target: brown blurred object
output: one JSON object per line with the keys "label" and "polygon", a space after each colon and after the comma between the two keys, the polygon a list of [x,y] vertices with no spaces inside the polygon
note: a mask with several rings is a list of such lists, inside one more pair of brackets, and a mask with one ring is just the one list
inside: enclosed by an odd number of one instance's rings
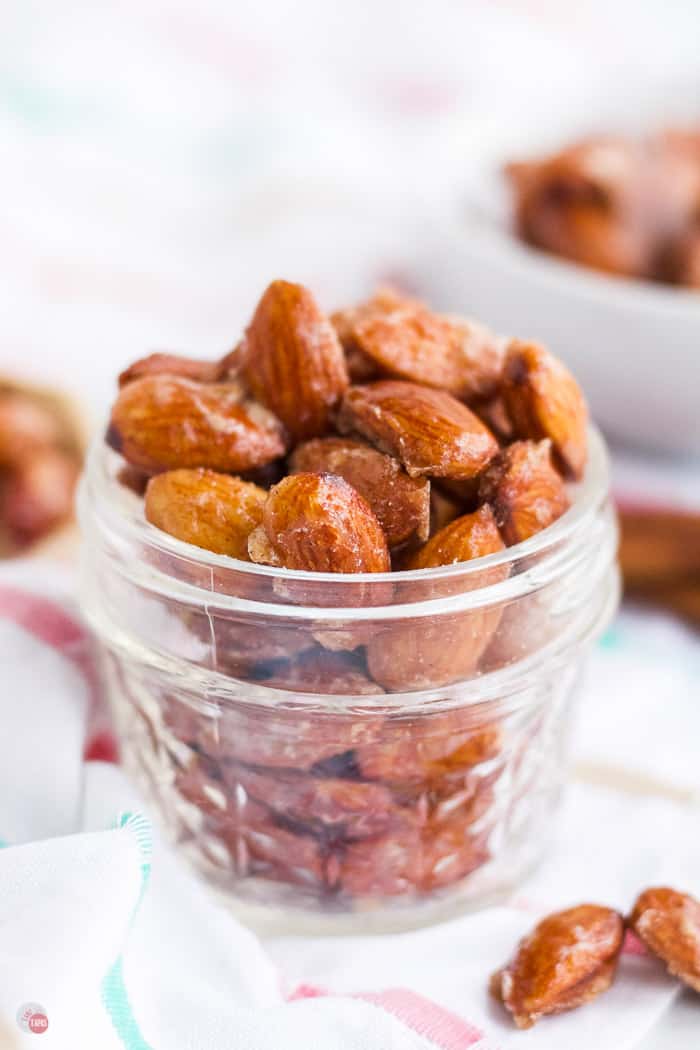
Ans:
{"label": "brown blurred object", "polygon": [[15,378],[0,377],[0,559],[29,554],[47,554],[60,557],[68,555],[75,544],[73,504],[75,488],[82,466],[85,446],[85,427],[80,413],[72,401],[57,391],[36,386]]}
{"label": "brown blurred object", "polygon": [[569,145],[557,153],[527,161],[514,161],[504,169],[511,188],[516,232],[523,241],[542,250],[601,271],[617,275],[698,287],[698,249],[696,237],[700,216],[700,131],[682,128],[639,139],[611,136],[592,137]]}
{"label": "brown blurred object", "polygon": [[700,512],[682,511],[638,507],[620,507],[618,511],[621,530],[620,559],[626,597],[664,607],[700,629]]}

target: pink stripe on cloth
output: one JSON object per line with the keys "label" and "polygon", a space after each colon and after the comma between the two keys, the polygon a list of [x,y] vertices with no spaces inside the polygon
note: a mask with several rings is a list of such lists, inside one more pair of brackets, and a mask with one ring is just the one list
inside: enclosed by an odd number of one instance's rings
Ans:
{"label": "pink stripe on cloth", "polygon": [[0,617],[9,619],[63,654],[80,669],[88,681],[93,699],[98,696],[97,681],[89,651],[89,636],[79,623],[64,612],[60,606],[46,599],[14,587],[0,587]]}
{"label": "pink stripe on cloth", "polygon": [[10,586],[2,586],[0,590],[0,618],[9,619],[46,644],[57,650],[80,670],[87,682],[90,695],[90,731],[85,747],[85,759],[117,760],[116,742],[111,732],[105,725],[105,718],[96,670],[91,656],[89,635],[77,620],[68,615],[60,605],[32,593]]}
{"label": "pink stripe on cloth", "polygon": [[361,1000],[388,1012],[412,1031],[430,1041],[440,1050],[467,1050],[480,1044],[480,1048],[487,1050],[484,1033],[477,1027],[463,1020],[448,1010],[408,989],[387,989],[380,992],[364,992],[345,996],[305,983],[298,986],[287,998],[288,1002],[331,996]]}
{"label": "pink stripe on cloth", "polygon": [[307,999],[327,996],[330,993],[320,988],[307,984],[300,984],[287,998],[287,1002],[292,1002]]}
{"label": "pink stripe on cloth", "polygon": [[441,1050],[465,1050],[484,1040],[484,1033],[477,1027],[461,1019],[450,1011],[408,989],[389,989],[378,993],[362,993],[352,997],[375,1005],[390,1013],[410,1029],[430,1041]]}

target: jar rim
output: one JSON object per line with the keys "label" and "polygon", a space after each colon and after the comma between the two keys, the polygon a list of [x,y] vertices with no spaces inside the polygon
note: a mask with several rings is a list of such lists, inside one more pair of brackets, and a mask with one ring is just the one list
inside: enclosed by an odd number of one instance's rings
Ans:
{"label": "jar rim", "polygon": [[609,458],[604,440],[596,427],[590,424],[588,435],[588,458],[583,480],[568,486],[573,497],[570,507],[552,524],[524,541],[498,552],[467,561],[431,568],[365,573],[336,573],[282,568],[237,559],[229,555],[221,555],[178,539],[148,522],[143,514],[124,515],[116,504],[116,485],[108,470],[109,459],[115,457],[122,466],[126,462],[108,447],[101,436],[93,441],[88,454],[86,476],[97,481],[100,510],[109,509],[110,524],[119,523],[125,536],[131,536],[162,552],[185,557],[191,562],[216,568],[233,570],[252,577],[276,577],[316,583],[327,582],[340,587],[349,584],[424,581],[478,573],[529,556],[539,554],[558,545],[576,531],[596,510],[609,488]]}

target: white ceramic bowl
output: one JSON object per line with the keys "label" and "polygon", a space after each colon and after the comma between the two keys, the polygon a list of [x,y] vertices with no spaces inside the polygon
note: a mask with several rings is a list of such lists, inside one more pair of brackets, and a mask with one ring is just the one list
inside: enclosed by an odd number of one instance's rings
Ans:
{"label": "white ceramic bowl", "polygon": [[566,361],[584,387],[597,422],[612,438],[647,448],[700,456],[700,292],[604,275],[525,246],[512,233],[509,202],[496,166],[477,180],[465,213],[446,224],[420,269],[421,292],[436,308],[471,315],[508,334],[541,340]]}

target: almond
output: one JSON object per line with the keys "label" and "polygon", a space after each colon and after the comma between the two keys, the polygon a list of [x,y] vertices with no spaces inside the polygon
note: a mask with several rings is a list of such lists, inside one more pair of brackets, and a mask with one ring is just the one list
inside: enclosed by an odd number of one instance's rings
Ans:
{"label": "almond", "polygon": [[236,765],[224,764],[224,777],[230,791],[242,788],[248,796],[268,807],[276,816],[322,834],[342,835],[350,840],[379,835],[390,825],[396,808],[389,789],[383,785],[338,778],[316,777],[304,772],[278,770],[267,772]]}
{"label": "almond", "polygon": [[339,878],[341,890],[355,897],[383,897],[414,893],[446,886],[464,877],[488,860],[488,850],[484,841],[472,836],[468,825],[458,822],[435,828],[421,828],[415,822],[403,821],[383,835],[348,843],[342,851]]}
{"label": "almond", "polygon": [[498,450],[498,444],[488,428],[464,405],[446,392],[403,381],[385,380],[362,386],[351,387],[343,398],[338,423],[340,431],[347,433],[358,432],[382,451],[400,460],[411,477],[426,475],[458,479],[471,478],[482,470]]}
{"label": "almond", "polygon": [[[382,688],[368,677],[364,663],[354,654],[328,652],[322,649],[315,648],[300,655],[296,660],[278,667],[274,674],[261,680],[261,684],[269,688],[276,688],[294,692],[314,694],[378,695],[384,692]],[[357,722],[358,738],[361,733],[361,722],[368,721],[365,716]]]}
{"label": "almond", "polygon": [[475,404],[472,409],[501,442],[505,444],[514,440],[513,427],[502,396],[498,395],[488,400]]}
{"label": "almond", "polygon": [[[384,689],[397,691],[436,688],[464,678],[475,670],[483,653],[497,629],[502,609],[498,606],[456,614],[436,616],[379,630],[370,637],[366,648],[369,673]],[[427,568],[467,561],[503,550],[503,543],[490,508],[485,506],[475,513],[457,519],[446,526],[409,560],[408,568]],[[446,595],[498,583],[508,575],[507,567],[497,566],[475,575],[473,579],[459,579],[420,583],[413,599]]]}
{"label": "almond", "polygon": [[[510,164],[506,171],[512,182],[516,198],[516,222],[519,234],[525,241],[545,250],[594,268],[627,276],[648,277],[653,273],[660,229],[676,211],[685,194],[679,199],[665,186],[659,186],[659,168],[647,144],[617,137],[590,137],[540,161]],[[665,197],[663,210],[652,206],[661,191]]]}
{"label": "almond", "polygon": [[649,950],[666,964],[668,971],[696,991],[700,993],[700,901],[691,896],[666,887],[647,889],[638,897],[629,920],[629,925]]}
{"label": "almond", "polygon": [[576,479],[583,475],[587,457],[588,409],[579,385],[565,366],[553,355],[539,345],[513,340],[509,346],[506,358],[502,395],[517,437],[538,440],[547,438],[551,440],[556,459],[566,474]]}
{"label": "almond", "polygon": [[341,891],[353,897],[366,897],[381,898],[414,892],[421,882],[423,874],[423,845],[418,827],[407,824],[395,832],[390,832],[376,838],[364,839],[347,845],[341,854],[339,879]]}
{"label": "almond", "polygon": [[0,391],[0,468],[11,468],[29,458],[38,451],[62,444],[62,428],[59,420],[55,414],[37,398],[16,390]]}
{"label": "almond", "polygon": [[342,349],[332,325],[320,309],[311,293],[304,286],[276,280],[269,286],[259,303],[246,333],[243,351],[243,371],[254,395],[281,419],[296,441],[324,434],[329,428],[331,411],[348,385],[348,377]]}
{"label": "almond", "polygon": [[215,379],[220,382],[231,382],[240,381],[241,374],[243,366],[244,344],[244,340],[240,340],[232,350],[227,353],[217,363]]}
{"label": "almond", "polygon": [[515,442],[503,450],[491,463],[482,476],[480,483],[480,498],[490,503],[503,538],[508,546],[522,542],[550,525],[568,509],[570,502],[564,483],[552,464],[550,440],[538,442],[524,441]]}
{"label": "almond", "polygon": [[387,719],[385,731],[377,741],[369,741],[358,745],[355,754],[355,763],[364,778],[380,780],[398,785],[433,783],[445,774],[467,775],[475,767],[496,757],[500,752],[502,741],[501,729],[496,725],[474,724],[473,715],[456,710],[442,713],[427,714],[408,720],[403,716]]}
{"label": "almond", "polygon": [[[196,744],[207,753],[232,758],[241,763],[272,768],[311,769],[319,775],[343,776],[356,774],[351,760],[355,749],[381,740],[383,718],[365,712],[360,716],[332,712],[332,705],[327,705],[327,713],[319,714],[318,705],[304,705],[304,698],[311,694],[358,696],[381,695],[382,691],[347,655],[327,653],[317,647],[281,665],[275,674],[255,683],[260,687],[287,691],[295,695],[290,702],[283,696],[268,708],[266,733],[260,731],[260,706],[244,700],[232,713],[231,718],[221,721],[213,727],[207,738],[198,736]],[[263,637],[263,643],[268,649],[273,640]],[[292,635],[292,628],[278,628],[275,635],[285,630]]]}
{"label": "almond", "polygon": [[384,531],[390,548],[400,545],[415,537],[421,541],[427,540],[429,530],[430,504],[430,482],[424,478],[411,478],[396,459],[382,453],[362,442],[349,439],[329,437],[310,441],[298,447],[290,458],[291,472],[306,472],[329,473],[343,478],[366,500]]}
{"label": "almond", "polygon": [[431,485],[430,508],[431,516],[430,531],[433,535],[462,514],[459,500],[452,495],[436,485]]}
{"label": "almond", "polygon": [[288,476],[270,490],[263,512],[263,523],[252,533],[249,543],[249,552],[252,560],[299,570],[345,573],[389,572],[390,563],[386,538],[372,510],[363,498],[343,478],[315,473],[301,473]]}
{"label": "almond", "polygon": [[248,560],[248,536],[261,521],[267,493],[264,489],[235,477],[200,468],[169,471],[151,478],[146,489],[145,502],[145,516],[151,524],[187,543],[236,558]]}
{"label": "almond", "polygon": [[113,407],[107,442],[132,465],[146,472],[155,473],[170,469],[203,467],[235,473],[260,467],[284,454],[286,450],[284,435],[280,423],[273,415],[256,403],[242,399],[238,385],[219,384],[203,385],[186,379],[165,375],[152,375],[133,381],[122,389]]}
{"label": "almond", "polygon": [[369,301],[357,308],[334,315],[336,329],[346,351],[373,363],[381,374],[445,390],[462,399],[490,397],[495,393],[502,373],[505,343],[481,324],[458,318],[446,318],[431,312],[421,303],[388,290],[381,290]]}
{"label": "almond", "polygon": [[218,363],[194,359],[178,355],[158,352],[137,360],[119,375],[118,382],[120,388],[135,380],[151,375],[171,375],[204,383],[216,381],[218,371]]}
{"label": "almond", "polygon": [[532,933],[521,941],[513,959],[506,967],[492,978],[491,989],[512,1015],[518,1028],[529,1028],[545,1015],[559,1013],[585,1004],[607,989],[612,982],[624,936],[624,926],[621,916],[612,909],[592,904],[584,904],[549,916],[538,924]]}
{"label": "almond", "polygon": [[7,477],[2,494],[2,517],[11,538],[20,548],[37,540],[72,516],[74,493],[81,467],[74,457],[59,449],[51,447],[35,451],[31,457],[16,466]]}
{"label": "almond", "polygon": [[448,565],[472,560],[505,549],[503,545],[492,510],[487,504],[472,514],[465,515],[451,522],[438,532],[413,555],[406,565],[407,569],[422,569]]}

